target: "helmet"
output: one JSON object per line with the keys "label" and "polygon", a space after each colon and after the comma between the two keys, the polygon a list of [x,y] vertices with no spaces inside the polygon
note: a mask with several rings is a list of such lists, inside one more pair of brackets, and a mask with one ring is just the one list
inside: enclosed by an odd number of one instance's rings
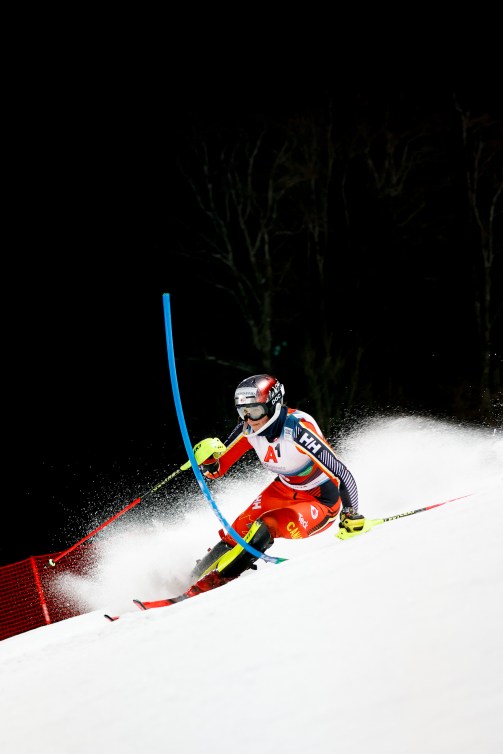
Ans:
{"label": "helmet", "polygon": [[279,414],[285,392],[284,387],[275,377],[268,374],[259,374],[248,378],[242,381],[236,389],[234,398],[237,411],[242,419],[249,417],[253,420],[257,420],[266,416],[270,419]]}

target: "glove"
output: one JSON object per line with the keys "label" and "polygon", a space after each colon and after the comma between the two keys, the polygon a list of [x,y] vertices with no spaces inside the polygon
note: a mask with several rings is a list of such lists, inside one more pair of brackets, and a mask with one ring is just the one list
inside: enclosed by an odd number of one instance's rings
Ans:
{"label": "glove", "polygon": [[339,528],[344,529],[351,533],[362,531],[365,523],[365,517],[357,513],[354,513],[352,508],[342,509],[340,517]]}
{"label": "glove", "polygon": [[207,459],[199,466],[200,470],[204,473],[208,472],[212,474],[216,474],[219,470],[220,464],[219,460],[214,457],[214,455],[212,455]]}

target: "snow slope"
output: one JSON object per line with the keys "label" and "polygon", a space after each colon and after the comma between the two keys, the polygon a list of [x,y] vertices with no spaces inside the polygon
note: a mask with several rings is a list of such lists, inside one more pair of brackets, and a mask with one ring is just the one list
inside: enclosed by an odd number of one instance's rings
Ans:
{"label": "snow slope", "polygon": [[[81,600],[83,615],[0,642],[0,751],[4,754],[57,754],[165,752],[211,754],[224,751],[301,754],[501,754],[503,747],[503,438],[501,431],[468,427],[417,416],[373,419],[354,427],[338,451],[359,482],[361,511],[369,517],[389,516],[468,494],[439,508],[378,526],[366,535],[342,542],[335,538],[336,527],[307,541],[277,541],[269,552],[289,559],[280,565],[265,563],[222,588],[168,608],[142,612],[132,605],[131,598],[155,599],[183,591],[195,558],[216,542],[220,524],[206,502],[174,520],[146,507],[141,518],[105,530],[97,539],[98,555],[84,578],[60,579],[59,590]],[[246,470],[211,486],[217,502],[229,522],[269,479],[265,472]],[[102,613],[122,611],[121,620],[109,624]]]}

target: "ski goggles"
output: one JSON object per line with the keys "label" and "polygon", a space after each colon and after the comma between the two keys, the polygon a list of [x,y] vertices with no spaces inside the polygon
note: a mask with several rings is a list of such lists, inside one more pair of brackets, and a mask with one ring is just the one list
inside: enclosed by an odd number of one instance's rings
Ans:
{"label": "ski goggles", "polygon": [[243,405],[236,406],[239,416],[244,420],[250,419],[256,421],[266,416],[267,414],[267,409],[265,404],[259,403]]}

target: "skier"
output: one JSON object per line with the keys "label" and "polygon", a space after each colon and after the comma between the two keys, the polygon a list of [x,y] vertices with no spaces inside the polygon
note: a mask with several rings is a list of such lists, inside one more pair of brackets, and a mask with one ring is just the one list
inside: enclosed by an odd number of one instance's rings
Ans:
{"label": "skier", "polygon": [[[254,450],[263,466],[276,477],[233,522],[232,529],[257,551],[265,553],[276,538],[303,539],[324,531],[331,526],[340,513],[340,527],[353,534],[363,530],[365,519],[358,511],[358,493],[356,483],[350,471],[337,457],[314,418],[307,413],[284,405],[284,387],[273,375],[259,374],[247,378],[238,385],[234,395],[235,406],[241,420],[231,433],[225,444],[214,438],[225,450],[210,457],[199,466],[207,479],[219,479],[248,451]],[[227,583],[254,565],[257,558],[221,529],[220,541],[195,567],[191,576],[198,580],[180,597],[147,603],[134,600],[140,608],[159,607],[183,600]]]}

